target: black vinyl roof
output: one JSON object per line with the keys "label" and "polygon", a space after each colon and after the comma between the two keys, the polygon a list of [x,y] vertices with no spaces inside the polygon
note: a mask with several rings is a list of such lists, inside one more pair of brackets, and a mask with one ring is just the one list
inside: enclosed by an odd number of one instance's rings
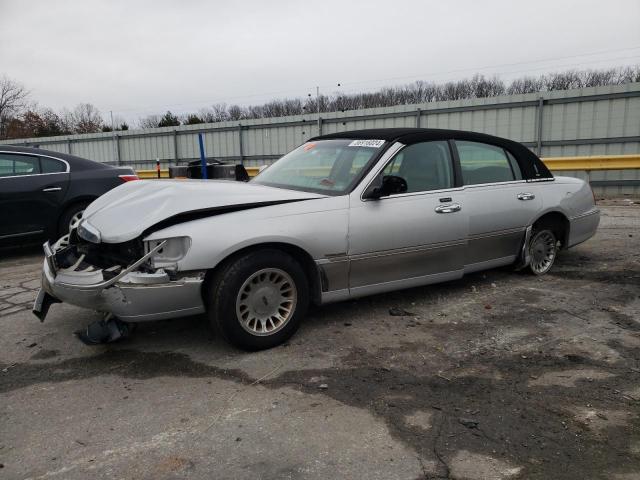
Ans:
{"label": "black vinyl roof", "polygon": [[508,150],[517,160],[526,179],[547,178],[553,178],[552,174],[540,159],[530,150],[520,143],[507,139],[481,133],[457,130],[416,128],[385,128],[379,129],[358,130],[334,133],[315,137],[309,140],[338,139],[373,139],[384,140],[388,142],[400,142],[406,145],[428,141],[453,139],[485,143],[501,147]]}
{"label": "black vinyl roof", "polygon": [[385,128],[381,129],[355,130],[324,135],[313,138],[310,140],[331,139],[376,139],[388,141],[399,141],[407,145],[424,141],[444,139],[454,139],[485,142],[498,145],[503,144],[513,144],[522,145],[510,140],[481,133],[457,130],[416,128]]}

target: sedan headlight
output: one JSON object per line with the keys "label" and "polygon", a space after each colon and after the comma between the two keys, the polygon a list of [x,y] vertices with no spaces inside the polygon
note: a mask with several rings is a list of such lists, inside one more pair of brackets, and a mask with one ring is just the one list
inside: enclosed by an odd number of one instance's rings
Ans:
{"label": "sedan headlight", "polygon": [[153,268],[175,268],[178,261],[182,259],[187,253],[191,245],[191,237],[175,237],[173,238],[145,241],[145,252],[148,252],[161,243],[166,241],[166,244],[160,249],[150,258],[150,262]]}
{"label": "sedan headlight", "polygon": [[77,229],[77,233],[79,237],[87,241],[97,244],[101,242],[101,236],[99,231],[86,220],[84,220],[78,225]]}

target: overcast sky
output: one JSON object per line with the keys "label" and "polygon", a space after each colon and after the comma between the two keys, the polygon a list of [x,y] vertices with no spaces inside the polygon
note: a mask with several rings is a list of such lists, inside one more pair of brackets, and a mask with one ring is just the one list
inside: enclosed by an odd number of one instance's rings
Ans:
{"label": "overcast sky", "polygon": [[304,96],[320,85],[322,92],[369,90],[385,85],[408,83],[418,79],[438,81],[461,78],[477,72],[509,79],[515,76],[576,68],[589,68],[640,63],[640,0],[435,1],[263,0],[209,1],[187,0],[75,0],[0,0],[0,73],[22,82],[41,105],[59,109],[83,102],[93,103],[107,116],[110,109],[128,120],[169,109],[176,112],[194,111],[215,102],[250,104],[280,97]]}

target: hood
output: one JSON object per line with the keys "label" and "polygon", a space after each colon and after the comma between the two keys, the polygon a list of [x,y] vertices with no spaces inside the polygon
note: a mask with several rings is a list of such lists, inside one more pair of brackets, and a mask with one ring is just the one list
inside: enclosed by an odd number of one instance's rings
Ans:
{"label": "hood", "polygon": [[139,180],[125,183],[111,190],[94,201],[85,211],[83,217],[88,223],[100,232],[102,243],[119,243],[132,240],[153,227],[163,228],[169,225],[204,217],[232,211],[324,197],[318,194],[270,187],[257,184],[224,180]]}

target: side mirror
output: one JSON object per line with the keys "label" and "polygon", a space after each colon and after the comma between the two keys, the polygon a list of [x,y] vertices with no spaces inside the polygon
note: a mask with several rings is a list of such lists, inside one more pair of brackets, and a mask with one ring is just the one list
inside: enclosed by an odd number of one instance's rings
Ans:
{"label": "side mirror", "polygon": [[407,192],[408,188],[406,180],[401,177],[393,175],[386,175],[382,177],[382,181],[377,185],[373,184],[366,190],[363,196],[366,199],[377,199],[386,196]]}

